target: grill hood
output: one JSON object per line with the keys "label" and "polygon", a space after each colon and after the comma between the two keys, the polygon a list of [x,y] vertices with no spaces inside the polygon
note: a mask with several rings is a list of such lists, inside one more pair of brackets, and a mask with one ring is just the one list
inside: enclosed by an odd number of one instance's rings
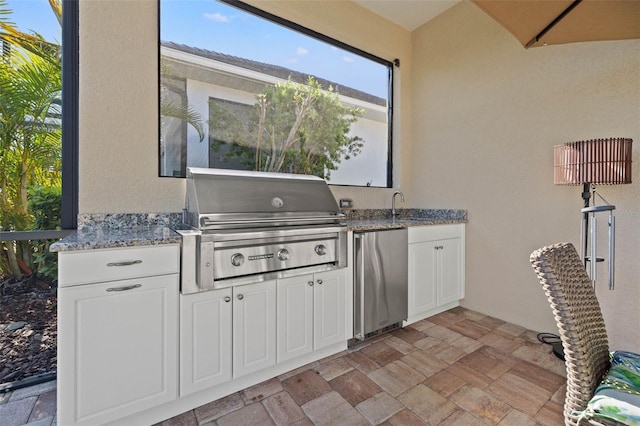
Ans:
{"label": "grill hood", "polygon": [[230,228],[302,225],[338,222],[343,216],[326,182],[317,176],[278,173],[199,168],[188,168],[185,216],[184,222],[191,227],[198,229],[223,229]]}

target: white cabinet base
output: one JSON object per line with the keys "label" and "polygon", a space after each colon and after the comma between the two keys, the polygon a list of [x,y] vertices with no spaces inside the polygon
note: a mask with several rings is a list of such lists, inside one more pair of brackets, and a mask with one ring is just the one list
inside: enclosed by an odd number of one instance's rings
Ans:
{"label": "white cabinet base", "polygon": [[408,318],[402,325],[407,325],[445,311],[459,305],[459,301],[464,298],[465,290],[465,224],[454,224],[452,225],[439,225],[409,228],[408,291],[409,296],[408,307]]}
{"label": "white cabinet base", "polygon": [[58,424],[65,425],[77,424],[88,425],[102,424],[131,413],[160,405],[177,398],[178,274],[173,274],[96,284],[59,288],[58,311]]}
{"label": "white cabinet base", "polygon": [[231,352],[232,338],[232,288],[211,292],[206,292],[190,295],[180,295],[180,396],[186,395],[232,380],[232,356]]}
{"label": "white cabinet base", "polygon": [[162,421],[234,393],[283,374],[318,360],[338,353],[347,349],[347,342],[345,341],[285,362],[265,369],[204,390],[193,393],[149,410],[143,411],[108,424],[112,426],[138,426],[144,424],[154,424]]}
{"label": "white cabinet base", "polygon": [[448,304],[439,306],[430,310],[418,313],[414,315],[409,316],[406,321],[403,321],[403,327],[438,314],[459,306],[459,301],[455,301],[457,302],[452,302]]}

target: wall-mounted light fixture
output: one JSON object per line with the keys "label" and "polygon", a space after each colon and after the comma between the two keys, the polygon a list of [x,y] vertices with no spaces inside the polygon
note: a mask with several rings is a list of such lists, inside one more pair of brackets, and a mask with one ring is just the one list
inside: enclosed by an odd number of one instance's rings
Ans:
{"label": "wall-mounted light fixture", "polygon": [[[609,288],[614,289],[615,229],[615,218],[613,214],[615,207],[607,202],[595,190],[596,185],[630,184],[632,173],[631,165],[632,153],[632,139],[626,138],[609,138],[565,143],[554,147],[554,184],[559,185],[583,185],[582,197],[584,201],[581,239],[581,254],[585,263],[589,267],[592,283],[595,287],[597,262],[605,260],[596,256],[596,214],[605,211],[609,211]],[[604,201],[606,205],[596,206],[596,195]],[[591,214],[591,226],[588,225]],[[593,205],[589,205],[593,197]],[[588,247],[590,253],[587,255]]]}

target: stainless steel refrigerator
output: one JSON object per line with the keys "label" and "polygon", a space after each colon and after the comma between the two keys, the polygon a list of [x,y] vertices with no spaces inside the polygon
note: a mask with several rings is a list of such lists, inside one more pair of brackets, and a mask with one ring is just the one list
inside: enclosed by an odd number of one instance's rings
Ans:
{"label": "stainless steel refrigerator", "polygon": [[408,238],[406,229],[395,229],[367,232],[354,232],[354,337],[359,340],[363,340],[397,324],[407,319],[408,301]]}

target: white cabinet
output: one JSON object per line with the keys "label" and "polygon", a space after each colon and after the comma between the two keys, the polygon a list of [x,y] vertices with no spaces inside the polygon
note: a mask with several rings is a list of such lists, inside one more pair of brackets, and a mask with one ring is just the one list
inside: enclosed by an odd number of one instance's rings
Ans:
{"label": "white cabinet", "polygon": [[465,240],[464,223],[453,225],[440,225],[416,227],[410,227],[408,231],[409,246],[408,277],[409,306],[407,323],[411,323],[451,308],[457,306],[464,295]]}
{"label": "white cabinet", "polygon": [[282,279],[278,280],[277,299],[277,356],[278,362],[286,361],[345,340],[345,288],[346,282],[344,270],[332,271]]}
{"label": "white cabinet", "polygon": [[276,281],[267,281],[262,283],[233,287],[233,377],[239,377],[276,364]]}
{"label": "white cabinet", "polygon": [[278,280],[277,299],[277,360],[281,362],[309,353],[313,350],[313,305],[315,281],[313,274],[282,279]]}
{"label": "white cabinet", "polygon": [[232,377],[232,288],[186,295],[180,295],[180,395],[182,396],[229,381]]}
{"label": "white cabinet", "polygon": [[[58,306],[58,423],[66,425],[84,424],[89,425],[102,424],[177,399],[178,335],[179,247],[175,245],[128,249],[124,248],[78,252],[61,252]],[[130,277],[113,281],[99,282],[105,275],[87,273],[86,264],[106,270],[108,277]],[[158,270],[148,267],[146,260],[156,257],[167,260]],[[144,277],[128,269],[144,266]],[[73,266],[79,266],[77,275]]]}
{"label": "white cabinet", "polygon": [[180,395],[184,396],[275,365],[276,359],[276,281],[265,282],[180,296]]}
{"label": "white cabinet", "polygon": [[316,284],[314,288],[314,351],[345,340],[345,294],[346,278],[344,269],[315,274]]}

